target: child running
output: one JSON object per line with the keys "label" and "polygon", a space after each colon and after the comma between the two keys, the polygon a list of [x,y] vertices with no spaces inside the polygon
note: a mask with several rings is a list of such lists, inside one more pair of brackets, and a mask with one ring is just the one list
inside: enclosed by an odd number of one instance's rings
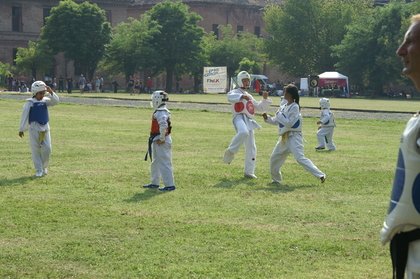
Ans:
{"label": "child running", "polygon": [[272,181],[274,183],[280,183],[282,180],[282,175],[280,170],[286,159],[289,153],[293,154],[297,162],[316,177],[323,183],[326,178],[326,174],[319,170],[309,159],[304,156],[304,152],[302,132],[302,117],[300,111],[298,90],[296,86],[291,83],[284,88],[284,101],[281,105],[275,116],[271,117],[265,113],[263,115],[264,121],[270,124],[279,126],[279,134],[281,137],[278,141],[271,155],[270,162],[270,169]]}

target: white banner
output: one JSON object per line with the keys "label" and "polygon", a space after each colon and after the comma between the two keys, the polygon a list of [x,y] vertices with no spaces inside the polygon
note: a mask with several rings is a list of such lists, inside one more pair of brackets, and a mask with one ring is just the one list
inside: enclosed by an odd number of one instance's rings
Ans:
{"label": "white banner", "polygon": [[227,88],[227,67],[204,67],[203,76],[203,92],[206,93],[225,93]]}

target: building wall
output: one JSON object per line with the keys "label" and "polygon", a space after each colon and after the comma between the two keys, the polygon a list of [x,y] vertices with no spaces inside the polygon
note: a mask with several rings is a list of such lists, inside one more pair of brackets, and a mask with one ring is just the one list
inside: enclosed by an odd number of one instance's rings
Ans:
{"label": "building wall", "polygon": [[[0,62],[13,64],[14,56],[18,47],[27,47],[28,41],[36,41],[39,37],[40,31],[44,23],[44,11],[58,5],[59,0],[0,0]],[[224,25],[231,24],[234,31],[237,31],[238,26],[242,26],[243,30],[254,34],[256,27],[260,29],[262,35],[264,31],[264,26],[262,18],[262,5],[248,4],[244,5],[233,2],[235,0],[230,0],[226,2],[211,2],[214,0],[207,0],[207,2],[189,2],[183,1],[190,6],[190,10],[195,12],[201,15],[203,19],[199,24],[208,32],[213,30],[215,25]],[[147,3],[140,3],[130,0],[99,0],[91,2],[97,3],[100,7],[106,11],[108,18],[113,26],[124,21],[129,17],[137,18],[159,1],[153,0]],[[69,61],[65,61],[63,54],[55,56],[56,61],[53,71],[55,76],[71,77],[75,78],[73,64]],[[12,11],[13,7],[19,7],[21,10],[21,30],[14,31],[12,27]],[[188,84],[192,84],[192,79],[186,78],[180,82],[184,89]],[[156,78],[156,84],[164,84],[164,77]]]}

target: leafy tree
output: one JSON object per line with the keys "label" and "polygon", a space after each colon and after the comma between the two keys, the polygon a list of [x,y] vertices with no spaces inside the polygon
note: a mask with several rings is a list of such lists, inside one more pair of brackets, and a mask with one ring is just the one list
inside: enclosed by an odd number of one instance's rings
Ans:
{"label": "leafy tree", "polygon": [[336,65],[339,70],[347,73],[350,79],[363,88],[372,90],[373,94],[381,93],[385,85],[393,83],[398,83],[401,79],[400,75],[401,67],[401,63],[395,53],[407,27],[406,22],[410,15],[419,11],[419,3],[406,4],[396,1],[382,7],[376,8],[371,17],[360,18],[350,25],[348,32],[340,44],[336,45],[333,49],[333,54],[338,60]]}
{"label": "leafy tree", "polygon": [[268,6],[265,11],[264,18],[269,37],[265,45],[268,56],[283,71],[294,76],[305,76],[309,74],[317,73],[333,69],[336,60],[331,55],[331,47],[341,41],[346,32],[346,27],[356,16],[364,16],[369,10],[371,3],[369,0],[356,0],[352,1],[340,0],[309,0],[305,1],[297,0],[284,0],[281,5],[277,5],[273,4]]}
{"label": "leafy tree", "polygon": [[29,41],[27,48],[18,48],[17,52],[17,56],[15,60],[16,64],[18,70],[24,72],[30,72],[33,78],[37,78],[37,74],[40,72],[46,73],[45,72],[52,68],[53,62],[53,56],[47,46],[45,41],[36,41],[38,42]]}
{"label": "leafy tree", "polygon": [[156,24],[152,23],[146,15],[143,18],[137,19],[130,18],[127,22],[121,23],[114,29],[111,42],[107,45],[104,59],[101,61],[100,66],[104,70],[115,73],[124,73],[126,80],[137,71],[142,70],[147,70],[150,65],[156,63],[153,61],[158,55],[148,42],[150,41],[153,35],[157,34],[158,30]]}
{"label": "leafy tree", "polygon": [[238,71],[246,71],[250,73],[251,74],[255,73],[259,73],[261,70],[257,62],[249,59],[245,57],[240,61]]}
{"label": "leafy tree", "polygon": [[105,50],[105,46],[110,40],[111,29],[110,24],[106,21],[105,12],[96,5],[86,1],[80,4],[75,3],[73,0],[61,0],[59,5],[51,9],[51,13],[41,31],[41,38],[46,41],[54,53],[64,52],[66,58],[73,60],[76,68],[81,73],[86,73],[89,78],[92,78],[94,72],[100,59],[103,55]]}
{"label": "leafy tree", "polygon": [[221,35],[221,39],[217,40],[214,38],[208,41],[208,46],[207,50],[210,63],[213,66],[227,66],[227,72],[229,77],[231,77],[239,70],[241,61],[246,58],[256,62],[261,63],[263,59],[261,54],[262,50],[262,40],[257,38],[255,35],[245,32],[241,32],[239,36],[234,33],[231,25],[229,25],[220,27]]}
{"label": "leafy tree", "polygon": [[156,5],[145,14],[150,17],[151,24],[156,23],[159,31],[153,34],[148,42],[155,51],[156,55],[153,60],[156,62],[150,65],[151,69],[157,72],[166,71],[166,90],[171,91],[174,74],[177,69],[184,69],[194,65],[196,59],[202,51],[202,39],[204,34],[204,30],[196,24],[202,19],[198,14],[189,11],[189,7],[181,2],[175,2],[165,1]]}

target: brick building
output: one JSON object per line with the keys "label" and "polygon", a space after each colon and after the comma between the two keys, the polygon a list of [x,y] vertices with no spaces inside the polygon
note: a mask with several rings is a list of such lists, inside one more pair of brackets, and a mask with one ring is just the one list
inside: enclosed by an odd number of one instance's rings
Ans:
{"label": "brick building", "polygon": [[[38,39],[41,29],[45,22],[45,19],[50,13],[51,8],[59,4],[59,0],[0,0],[0,62],[13,64],[18,47],[26,47],[29,41],[34,41]],[[198,13],[203,19],[199,24],[204,28],[206,32],[213,31],[218,36],[218,26],[230,24],[236,32],[246,31],[260,36],[264,34],[264,24],[262,19],[263,9],[265,4],[264,0],[185,0],[183,2],[189,5],[191,11]],[[99,6],[106,11],[106,15],[112,26],[114,26],[130,17],[136,18],[157,3],[162,2],[155,0],[92,0]],[[55,66],[48,75],[56,76],[75,77],[74,69],[71,61],[65,61],[62,55],[55,56]]]}

